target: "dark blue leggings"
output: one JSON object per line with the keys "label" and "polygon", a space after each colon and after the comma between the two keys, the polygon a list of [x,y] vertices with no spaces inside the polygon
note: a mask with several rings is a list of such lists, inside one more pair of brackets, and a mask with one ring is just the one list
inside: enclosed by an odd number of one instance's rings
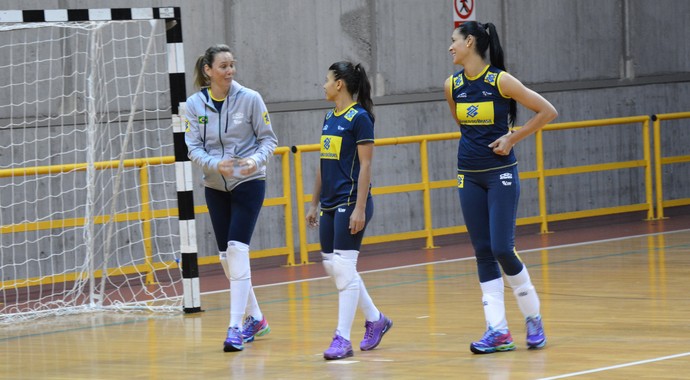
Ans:
{"label": "dark blue leggings", "polygon": [[367,200],[365,215],[365,226],[362,230],[355,234],[351,234],[349,226],[349,219],[355,207],[355,204],[347,206],[340,206],[335,209],[326,211],[321,211],[319,222],[319,234],[322,253],[333,253],[334,249],[343,250],[355,250],[359,252],[366,227],[373,216],[374,208],[373,201],[370,196]]}
{"label": "dark blue leggings", "polygon": [[265,195],[265,180],[252,180],[238,185],[230,192],[221,191],[205,187],[206,200],[219,251],[226,251],[228,241],[238,241],[249,245]]}
{"label": "dark blue leggings", "polygon": [[508,168],[486,172],[475,173],[459,172],[458,177],[458,188],[462,211],[474,250],[477,261],[479,280],[483,283],[501,277],[500,267],[509,277],[518,274],[524,266],[515,252],[515,227],[520,187],[517,165]]}

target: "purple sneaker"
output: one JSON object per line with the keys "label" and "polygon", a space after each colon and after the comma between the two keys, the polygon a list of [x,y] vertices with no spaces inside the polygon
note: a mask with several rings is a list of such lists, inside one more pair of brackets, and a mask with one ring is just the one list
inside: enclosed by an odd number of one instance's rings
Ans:
{"label": "purple sneaker", "polygon": [[227,333],[227,337],[224,342],[224,352],[228,352],[239,351],[243,350],[244,346],[243,345],[243,340],[242,333],[239,328],[240,327],[234,326],[236,327],[229,327]]}
{"label": "purple sneaker", "polygon": [[365,321],[365,332],[364,337],[360,344],[360,350],[365,351],[371,350],[377,347],[381,341],[384,334],[389,331],[393,324],[391,320],[381,313],[378,321],[373,322]]}
{"label": "purple sneaker", "polygon": [[473,353],[478,354],[484,354],[493,353],[497,351],[510,351],[515,350],[516,346],[513,342],[510,332],[506,330],[503,332],[496,330],[490,327],[485,333],[481,340],[476,342],[471,343],[470,348]]}
{"label": "purple sneaker", "polygon": [[540,315],[533,318],[529,316],[526,320],[526,326],[527,332],[526,343],[529,349],[536,349],[544,347],[546,343],[546,339],[544,331],[543,326],[542,320]]}
{"label": "purple sneaker", "polygon": [[242,330],[242,334],[244,342],[250,342],[254,341],[255,337],[260,337],[268,334],[271,330],[264,315],[261,321],[257,321],[253,316],[248,316],[245,320]]}
{"label": "purple sneaker", "polygon": [[351,342],[340,336],[336,330],[331,346],[324,352],[324,358],[327,360],[335,360],[353,356],[353,351],[352,347]]}

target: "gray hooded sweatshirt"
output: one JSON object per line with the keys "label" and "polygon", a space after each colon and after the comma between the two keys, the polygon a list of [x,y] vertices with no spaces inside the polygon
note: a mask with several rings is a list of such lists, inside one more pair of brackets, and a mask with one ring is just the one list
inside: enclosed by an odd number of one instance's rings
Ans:
{"label": "gray hooded sweatshirt", "polygon": [[[185,117],[185,141],[188,148],[188,158],[203,170],[203,180],[206,187],[222,191],[230,191],[240,183],[255,179],[266,178],[266,165],[277,145],[277,138],[273,131],[267,109],[263,100],[259,93],[233,81],[228,95],[219,114],[206,90],[196,92],[187,99]],[[220,161],[231,158],[251,158],[257,163],[257,171],[245,177],[239,178],[231,176],[224,176],[217,170]]]}

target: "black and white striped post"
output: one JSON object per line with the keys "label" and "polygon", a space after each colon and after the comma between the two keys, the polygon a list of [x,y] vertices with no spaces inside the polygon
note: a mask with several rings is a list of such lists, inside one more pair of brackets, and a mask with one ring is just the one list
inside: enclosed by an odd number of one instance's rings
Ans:
{"label": "black and white striped post", "polygon": [[165,20],[169,78],[173,129],[178,208],[180,231],[180,242],[183,288],[183,308],[186,313],[201,312],[199,275],[197,257],[197,247],[193,195],[193,186],[191,162],[187,156],[187,148],[184,139],[184,124],[180,115],[184,113],[184,103],[186,99],[186,89],[181,20],[181,12],[179,7],[119,8],[72,9],[22,10],[10,10],[0,11],[0,23],[13,22],[62,22],[148,20],[159,19]]}
{"label": "black and white striped post", "polygon": [[174,141],[176,179],[177,185],[181,258],[183,285],[183,310],[187,313],[201,312],[199,274],[197,256],[197,245],[193,193],[193,179],[191,162],[188,157],[188,152],[184,137],[185,125],[181,116],[185,113],[184,106],[186,99],[186,90],[183,46],[180,9],[178,7],[161,9],[173,10],[172,18],[166,17],[166,36],[168,48],[169,74]]}

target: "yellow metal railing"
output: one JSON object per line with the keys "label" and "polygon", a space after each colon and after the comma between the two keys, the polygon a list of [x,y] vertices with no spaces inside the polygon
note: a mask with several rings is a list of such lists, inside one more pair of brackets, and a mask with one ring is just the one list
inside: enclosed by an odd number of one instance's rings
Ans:
{"label": "yellow metal railing", "polygon": [[[151,210],[150,205],[149,180],[148,167],[154,165],[175,164],[174,155],[143,159],[131,159],[123,161],[123,167],[138,167],[140,182],[139,190],[142,201],[140,211],[118,214],[113,217],[115,222],[141,221],[144,246],[144,264],[107,269],[108,276],[142,273],[146,273],[146,284],[154,283],[153,271],[160,269],[174,267],[176,263],[153,263],[151,223],[152,219],[178,217],[178,209],[167,209]],[[295,265],[292,211],[293,207],[290,186],[290,172],[289,155],[290,151],[288,147],[278,147],[273,154],[280,156],[283,186],[283,196],[265,199],[264,206],[283,206],[285,214],[285,222],[286,246],[253,251],[252,258],[287,255],[287,265]],[[6,234],[84,226],[85,218],[68,218],[48,221],[30,222],[0,226],[0,234]],[[0,170],[0,178],[4,177],[41,175],[63,173],[86,170],[88,166],[85,162],[76,164],[43,166]],[[68,273],[36,278],[11,280],[0,282],[1,288],[25,287],[29,286],[77,280],[84,275],[77,273]],[[118,169],[120,161],[103,161],[94,163],[95,170]],[[219,263],[219,259],[217,255],[198,258],[199,264]],[[99,215],[94,217],[93,224],[104,224],[110,221],[110,215]],[[195,214],[205,213],[209,210],[204,206],[195,206]],[[96,279],[103,275],[101,269],[94,272]]]}
{"label": "yellow metal railing", "polygon": [[[520,179],[536,179],[538,183],[539,215],[520,218],[516,221],[518,225],[535,224],[540,223],[542,233],[548,232],[548,222],[642,210],[646,210],[648,220],[653,218],[651,162],[648,116],[631,117],[553,124],[548,125],[536,133],[535,139],[536,149],[536,171],[520,172]],[[643,158],[639,160],[560,168],[546,169],[544,165],[543,133],[567,129],[595,127],[625,124],[642,125],[641,135],[643,139]],[[545,183],[547,177],[631,168],[643,167],[645,171],[646,199],[645,203],[553,214],[547,212],[547,195]],[[419,238],[426,238],[426,248],[434,248],[433,237],[457,233],[467,232],[466,225],[437,228],[433,227],[432,219],[430,189],[456,188],[457,184],[456,179],[433,181],[429,180],[428,142],[459,139],[460,132],[429,135],[376,139],[375,146],[410,144],[419,144],[421,182],[372,188],[372,195],[390,194],[417,191],[422,191],[424,207],[424,229],[419,231],[411,231],[382,235],[365,237],[362,243],[367,244]],[[292,148],[295,158],[296,195],[298,208],[300,253],[303,263],[308,263],[308,252],[319,249],[319,243],[308,243],[305,222],[305,203],[312,200],[313,194],[305,194],[302,170],[302,153],[319,151],[320,144],[297,145]]]}
{"label": "yellow metal railing", "polygon": [[[420,160],[421,182],[416,183],[377,187],[372,188],[372,195],[379,195],[401,193],[416,191],[422,191],[424,207],[424,229],[419,231],[413,231],[373,236],[366,236],[363,240],[364,244],[378,243],[417,238],[426,238],[426,248],[434,248],[433,235],[444,234],[437,232],[446,229],[439,229],[435,232],[432,226],[431,199],[431,190],[435,189],[456,186],[456,180],[436,181],[430,181],[429,177],[428,150],[428,142],[456,139],[460,138],[460,132],[451,133],[391,138],[375,139],[375,146],[381,146],[417,143],[420,147]],[[298,208],[300,255],[303,264],[308,263],[308,252],[319,248],[319,243],[308,243],[306,233],[304,204],[312,200],[313,194],[305,194],[302,167],[302,153],[319,151],[320,144],[292,146],[295,159],[296,195]],[[444,233],[452,233],[458,230],[453,229]]]}
{"label": "yellow metal railing", "polygon": [[[654,219],[654,210],[652,188],[652,165],[650,149],[649,126],[649,116],[644,116],[627,117],[549,124],[536,133],[536,172],[528,172],[520,173],[521,178],[536,178],[538,182],[539,216],[537,217],[540,224],[542,233],[548,232],[548,222],[637,211],[647,210],[647,219]],[[601,127],[615,125],[630,125],[634,126],[640,123],[642,127],[640,132],[643,142],[643,158],[639,160],[547,169],[544,166],[543,134],[547,132],[567,129]],[[546,205],[547,200],[545,179],[549,177],[604,171],[625,169],[643,167],[645,172],[645,199],[644,203],[552,214],[548,213]],[[523,218],[520,224],[529,224],[537,222],[536,218]]]}
{"label": "yellow metal railing", "polygon": [[653,124],[654,146],[655,177],[656,201],[657,219],[664,219],[664,208],[669,207],[686,205],[690,205],[690,198],[686,198],[671,200],[664,200],[663,195],[662,180],[663,174],[662,165],[690,162],[690,155],[684,155],[668,157],[662,157],[661,136],[661,120],[690,119],[690,112],[659,114],[652,115]]}
{"label": "yellow metal railing", "polygon": [[[647,219],[654,219],[652,160],[648,116],[631,117],[550,124],[535,134],[536,171],[520,172],[520,179],[537,179],[539,214],[517,219],[517,225],[539,224],[543,233],[548,232],[548,222],[636,211],[647,211]],[[544,168],[543,134],[567,129],[601,127],[612,125],[641,125],[642,149],[642,159],[637,160],[558,168]],[[632,168],[645,168],[645,203],[552,214],[548,214],[547,203],[546,179],[551,177]],[[456,179],[430,181],[428,147],[430,142],[460,139],[460,132],[376,139],[376,146],[419,144],[421,182],[378,187],[372,189],[372,195],[381,195],[421,191],[423,199],[424,225],[422,230],[400,232],[389,234],[364,237],[364,244],[378,243],[410,239],[425,238],[427,248],[434,248],[434,237],[468,231],[465,225],[434,228],[431,203],[431,190],[457,187]],[[154,263],[151,254],[151,220],[158,218],[177,217],[177,209],[150,210],[148,170],[149,166],[175,163],[173,155],[148,159],[124,160],[123,166],[140,168],[140,190],[142,202],[140,211],[115,215],[115,222],[142,221],[146,261],[142,265],[108,269],[108,275],[138,273],[147,273],[147,281],[153,281],[152,272],[172,263]],[[282,196],[266,199],[263,206],[283,206],[284,212],[285,246],[254,251],[251,257],[256,258],[287,255],[287,265],[295,265],[295,258],[291,186],[291,174],[288,147],[280,147],[273,153],[281,157]],[[303,160],[302,153],[319,152],[319,144],[292,146],[295,162],[294,166],[297,206],[299,247],[302,264],[309,263],[308,252],[319,249],[319,243],[308,243],[305,222],[305,203],[310,202],[313,196],[304,191]],[[690,204],[690,198],[663,201],[661,165],[675,163],[690,162],[690,156],[661,157],[660,134],[660,120],[690,118],[690,112],[683,113],[654,115],[654,165],[656,189],[657,218],[663,218],[663,207]],[[79,226],[84,226],[84,218],[65,219],[0,226],[0,234]],[[0,177],[37,175],[86,170],[87,164],[73,164],[0,170]],[[15,286],[28,286],[44,283],[75,280],[80,274],[63,274],[41,279],[31,279],[12,281]],[[95,167],[100,170],[118,168],[119,161],[96,162]],[[218,263],[218,255],[199,257],[199,265]],[[100,224],[108,222],[111,216],[96,216],[93,223]],[[195,215],[208,212],[206,205],[195,206]],[[8,286],[8,282],[3,282],[2,287]]]}
{"label": "yellow metal railing", "polygon": [[[281,247],[252,251],[251,258],[260,258],[278,256],[283,255],[287,255],[287,265],[295,265],[295,260],[293,222],[293,218],[292,214],[293,206],[291,191],[290,163],[289,159],[290,147],[277,147],[273,154],[281,156],[282,190],[282,196],[265,199],[263,206],[283,206],[284,210],[284,229],[286,236],[286,245]],[[211,256],[197,258],[200,265],[219,263],[218,255]],[[195,207],[195,214],[207,213],[208,209],[206,205],[199,205]]]}

